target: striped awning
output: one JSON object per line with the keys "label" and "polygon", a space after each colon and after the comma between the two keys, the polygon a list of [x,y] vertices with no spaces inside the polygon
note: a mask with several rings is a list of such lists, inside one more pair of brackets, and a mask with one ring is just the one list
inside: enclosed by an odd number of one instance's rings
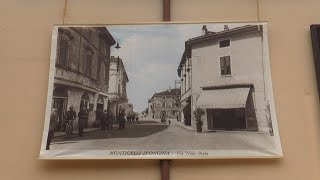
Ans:
{"label": "striped awning", "polygon": [[247,88],[238,88],[222,89],[210,90],[206,90],[201,93],[196,105],[200,108],[224,109],[243,108],[246,106],[246,103],[250,89],[249,87]]}

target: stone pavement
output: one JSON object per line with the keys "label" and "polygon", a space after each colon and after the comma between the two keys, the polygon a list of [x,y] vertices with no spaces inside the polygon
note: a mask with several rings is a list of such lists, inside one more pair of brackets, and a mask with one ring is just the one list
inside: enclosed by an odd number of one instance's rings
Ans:
{"label": "stone pavement", "polygon": [[126,122],[126,129],[120,130],[115,129],[106,131],[98,130],[88,132],[84,134],[84,137],[78,137],[76,136],[72,137],[67,141],[62,137],[54,138],[51,147],[52,150],[61,150],[65,149],[72,150],[256,150],[261,152],[264,151],[272,151],[275,145],[273,139],[273,137],[268,134],[240,132],[235,133],[223,132],[198,133],[194,130],[190,131],[183,128],[173,121],[170,126],[166,123],[162,123],[157,120],[145,120],[137,122]]}
{"label": "stone pavement", "polygon": [[[64,132],[55,132],[54,135],[54,137],[58,137],[65,136],[66,133]],[[83,132],[88,132],[97,130],[100,128],[84,128]],[[75,130],[74,128],[73,133],[74,134],[78,134],[78,129]]]}

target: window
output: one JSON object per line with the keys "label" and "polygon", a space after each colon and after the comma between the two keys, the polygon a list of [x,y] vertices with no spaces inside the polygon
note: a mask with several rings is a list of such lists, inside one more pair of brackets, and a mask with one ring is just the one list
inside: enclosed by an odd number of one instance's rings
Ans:
{"label": "window", "polygon": [[67,64],[68,48],[68,40],[65,38],[61,36],[60,35],[59,48],[59,57],[57,63],[57,64],[63,66],[63,67],[67,67],[68,62]]}
{"label": "window", "polygon": [[230,56],[223,56],[225,57],[220,57],[220,64],[221,72],[221,76],[231,75],[231,67],[230,60]]}
{"label": "window", "polygon": [[105,79],[105,84],[108,85],[109,83],[109,73],[110,63],[107,64],[109,65],[105,65],[105,73],[104,71]]}
{"label": "window", "polygon": [[68,67],[69,62],[69,47],[73,44],[70,44],[70,43],[74,37],[72,35],[67,29],[68,28],[59,28],[58,30],[59,34],[58,39],[57,59],[56,64],[62,67]]}
{"label": "window", "polygon": [[166,107],[166,102],[162,102],[162,107]]}
{"label": "window", "polygon": [[105,43],[104,39],[100,38],[99,41],[99,49],[101,53],[105,56],[107,56],[107,50],[106,41]]}
{"label": "window", "polygon": [[221,48],[230,46],[230,39],[225,40],[219,41],[219,47]]}
{"label": "window", "polygon": [[165,99],[165,96],[163,96],[162,99]]}
{"label": "window", "polygon": [[100,78],[101,74],[101,61],[103,61],[102,58],[98,58],[98,62],[97,71],[97,80],[100,81],[101,77]]}
{"label": "window", "polygon": [[87,50],[86,59],[85,74],[86,76],[91,77],[92,62],[93,52],[89,50]]}

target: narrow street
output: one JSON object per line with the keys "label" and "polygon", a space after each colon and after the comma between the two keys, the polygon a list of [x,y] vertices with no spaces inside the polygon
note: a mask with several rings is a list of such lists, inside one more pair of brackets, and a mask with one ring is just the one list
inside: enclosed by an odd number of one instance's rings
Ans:
{"label": "narrow street", "polygon": [[[208,150],[256,150],[265,151],[272,148],[272,137],[268,134],[245,132],[210,132],[198,133],[195,131],[188,130],[177,124],[176,120],[172,120],[170,127],[167,123],[162,123],[158,120],[147,120],[145,119],[138,122],[126,122],[126,128],[122,130],[115,128],[112,130],[98,130],[86,132],[83,137],[78,137],[75,133],[69,140],[65,140],[64,137],[58,137],[54,138],[50,148],[53,150],[132,150]],[[260,142],[264,140],[264,143],[254,143],[254,147],[252,142]]]}

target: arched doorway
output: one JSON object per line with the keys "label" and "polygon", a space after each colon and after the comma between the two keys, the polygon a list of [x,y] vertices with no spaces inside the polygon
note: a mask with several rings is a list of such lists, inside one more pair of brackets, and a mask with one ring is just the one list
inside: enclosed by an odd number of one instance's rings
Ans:
{"label": "arched doorway", "polygon": [[63,123],[62,123],[64,120],[64,115],[67,110],[68,95],[66,89],[62,87],[57,87],[59,88],[55,88],[53,92],[53,96],[52,107],[55,108],[59,116],[59,122],[55,130],[58,131],[64,130],[63,129]]}
{"label": "arched doorway", "polygon": [[[88,115],[89,111],[89,96],[87,92],[84,92],[82,96],[81,97],[80,106],[80,110],[83,106],[84,107],[86,112],[87,112]],[[85,128],[89,127],[88,126],[88,117],[85,122]]]}
{"label": "arched doorway", "polygon": [[[104,109],[104,101],[102,95],[99,95],[97,100],[96,115],[96,122],[100,122],[100,118]],[[100,125],[97,123],[96,123],[93,125],[97,127]]]}

